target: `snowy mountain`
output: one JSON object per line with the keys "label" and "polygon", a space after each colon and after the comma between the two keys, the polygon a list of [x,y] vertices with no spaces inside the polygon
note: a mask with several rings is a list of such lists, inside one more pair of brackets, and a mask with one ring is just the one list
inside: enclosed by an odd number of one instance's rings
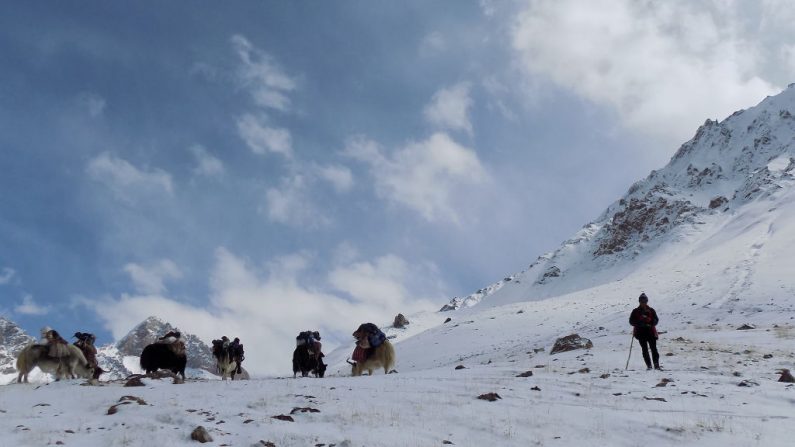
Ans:
{"label": "snowy mountain", "polygon": [[[23,385],[0,387],[0,426],[9,445],[79,444],[89,446],[122,445],[196,445],[190,435],[200,426],[220,445],[300,446],[305,445],[370,446],[442,445],[559,446],[790,446],[794,386],[782,371],[795,369],[795,280],[790,263],[795,246],[795,126],[790,111],[795,111],[795,86],[719,123],[708,121],[665,167],[632,186],[627,194],[555,251],[539,258],[531,267],[448,305],[455,312],[411,314],[405,328],[383,328],[395,345],[398,374],[352,377],[347,362],[352,345],[329,353],[326,379],[270,378],[221,384],[217,381],[188,380],[185,385],[145,378],[143,388],[122,388],[118,382],[83,388],[78,381],[64,381],[34,388]],[[647,371],[626,320],[643,290],[660,317],[658,343],[663,371]],[[171,327],[149,318],[105,356],[126,364],[145,342]],[[575,333],[591,341],[592,348],[551,354],[556,339]]]}
{"label": "snowy mountain", "polygon": [[139,359],[141,353],[146,345],[153,343],[160,337],[171,331],[181,331],[181,339],[185,342],[187,351],[188,361],[187,368],[197,371],[203,371],[215,374],[216,367],[211,348],[196,336],[185,332],[154,316],[151,316],[136,326],[125,336],[116,343],[98,348],[98,361],[101,366],[108,371],[104,379],[125,377],[136,372],[140,372]]}
{"label": "snowy mountain", "polygon": [[[145,346],[156,341],[161,336],[172,330],[179,331],[174,326],[155,317],[149,317],[131,330],[128,334],[116,343],[98,347],[97,360],[106,373],[102,375],[102,380],[114,380],[123,378],[135,373],[140,373],[139,356]],[[0,383],[9,383],[16,378],[16,354],[29,343],[37,339],[26,334],[19,326],[7,319],[0,317]],[[186,345],[188,357],[187,374],[193,377],[213,378],[216,373],[215,361],[210,347],[194,335],[182,331],[182,339]],[[36,369],[30,379],[35,382],[50,380]]]}
{"label": "snowy mountain", "polygon": [[[784,224],[792,208],[791,198],[795,166],[795,83],[782,93],[765,99],[755,107],[737,112],[720,122],[708,120],[697,131],[693,138],[681,146],[667,165],[631,186],[626,194],[554,251],[541,256],[524,271],[509,276],[466,297],[456,297],[440,310],[453,310],[472,306],[484,300],[490,305],[548,298],[620,280],[643,266],[650,267],[662,252],[677,252],[680,258],[711,249],[718,241],[747,236],[753,233],[776,244],[760,244],[754,249],[753,260],[764,260],[768,251],[784,246],[792,247],[792,234]],[[718,262],[724,270],[749,262],[748,249],[734,255],[712,260],[713,268]],[[755,270],[764,270],[760,264]]]}
{"label": "snowy mountain", "polygon": [[36,339],[28,335],[17,325],[4,317],[0,317],[0,375],[16,374],[16,369],[15,364],[16,354],[21,350],[29,343]]}

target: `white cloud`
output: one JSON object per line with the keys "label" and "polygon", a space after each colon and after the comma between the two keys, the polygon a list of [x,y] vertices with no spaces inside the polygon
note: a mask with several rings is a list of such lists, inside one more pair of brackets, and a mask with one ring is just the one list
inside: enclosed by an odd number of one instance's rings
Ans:
{"label": "white cloud", "polygon": [[134,284],[136,290],[141,293],[150,294],[160,294],[166,292],[165,281],[169,279],[178,279],[182,277],[182,272],[176,264],[170,260],[164,259],[148,266],[143,266],[138,264],[132,263],[125,265],[124,270],[130,277]]}
{"label": "white cloud", "polygon": [[292,155],[292,141],[290,132],[286,129],[270,127],[266,125],[263,118],[258,118],[249,114],[245,114],[237,120],[238,133],[252,151],[258,154],[265,154],[269,152],[282,154],[289,159]]}
{"label": "white cloud", "polygon": [[467,187],[481,185],[488,177],[475,151],[457,143],[444,133],[436,133],[424,141],[411,143],[388,156],[382,150],[376,142],[360,137],[352,139],[348,144],[344,153],[353,158],[369,165],[378,195],[420,213],[427,221],[446,220],[458,222],[460,213],[456,210],[466,202]]}
{"label": "white cloud", "polygon": [[316,168],[318,176],[332,185],[336,191],[341,193],[349,191],[353,186],[354,182],[351,170],[344,166],[334,165],[330,165],[328,166],[320,166]]}
{"label": "white cloud", "polygon": [[14,307],[14,311],[19,314],[24,315],[32,315],[39,316],[48,314],[52,308],[49,306],[44,306],[37,304],[31,295],[24,295],[22,303]]}
{"label": "white cloud", "polygon": [[239,73],[239,77],[244,86],[248,89],[253,99],[259,106],[284,111],[289,110],[291,102],[287,94],[296,88],[296,81],[284,72],[275,60],[268,54],[257,48],[247,39],[240,35],[236,35],[231,38],[231,42],[242,63]]}
{"label": "white cloud", "polygon": [[105,152],[100,154],[89,162],[87,168],[87,173],[95,180],[103,183],[114,191],[119,197],[128,199],[133,195],[141,192],[173,194],[173,189],[171,175],[160,169],[143,170],[136,167],[125,160]]}
{"label": "white cloud", "polygon": [[431,123],[442,128],[454,130],[463,130],[470,134],[472,133],[472,126],[468,114],[473,102],[470,96],[470,85],[467,83],[460,83],[453,86],[441,89],[434,94],[430,103],[424,108],[424,116]]}
{"label": "white cloud", "polygon": [[294,174],[282,179],[281,185],[277,188],[269,188],[266,192],[266,205],[263,211],[271,221],[287,225],[292,225],[307,228],[316,228],[330,224],[331,220],[318,209],[310,193],[309,182],[312,180],[300,174]]}
{"label": "white cloud", "polygon": [[[301,253],[275,260],[262,272],[223,248],[216,251],[216,264],[211,275],[210,284],[212,292],[209,303],[200,307],[193,307],[161,295],[124,295],[116,299],[106,299],[98,305],[95,301],[91,306],[116,338],[122,337],[135,325],[152,313],[207,341],[222,335],[237,336],[251,349],[256,345],[256,354],[248,357],[245,366],[256,373],[282,374],[288,371],[295,336],[299,331],[311,328],[318,329],[325,336],[327,353],[333,346],[328,341],[348,340],[348,336],[362,321],[387,322],[398,312],[406,314],[423,309],[433,309],[444,299],[437,282],[427,276],[427,265],[414,266],[394,255],[387,255],[372,262],[335,266],[328,275],[329,286],[324,281],[314,284],[306,278],[305,271],[313,263],[309,254]],[[367,287],[385,288],[383,293],[367,293]]]}
{"label": "white cloud", "polygon": [[743,14],[730,3],[677,1],[657,2],[639,2],[628,0],[593,2],[561,0],[553,2],[530,1],[517,21],[513,34],[513,44],[522,65],[531,76],[541,76],[594,102],[608,106],[617,112],[626,127],[681,143],[706,118],[723,118],[734,111],[754,104],[778,89],[760,77],[758,48],[746,39],[740,25]]}
{"label": "white cloud", "polygon": [[225,169],[223,162],[209,153],[202,145],[193,145],[189,150],[194,155],[197,164],[193,171],[197,175],[212,177],[223,176]]}
{"label": "white cloud", "polygon": [[3,267],[5,268],[0,269],[0,285],[8,284],[15,278],[16,274],[15,270],[7,267]]}

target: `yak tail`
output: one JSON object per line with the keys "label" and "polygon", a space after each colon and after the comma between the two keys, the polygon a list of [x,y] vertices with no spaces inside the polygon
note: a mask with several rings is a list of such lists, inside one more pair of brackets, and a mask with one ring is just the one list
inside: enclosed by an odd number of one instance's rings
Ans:
{"label": "yak tail", "polygon": [[31,347],[35,344],[31,342],[24,348],[19,352],[16,363],[16,367],[18,371],[24,372],[28,372],[35,366],[34,359],[34,353]]}
{"label": "yak tail", "polygon": [[386,350],[384,357],[384,363],[385,363],[384,367],[386,372],[388,372],[393,369],[394,370],[396,357],[394,347],[388,340],[384,340],[385,351]]}

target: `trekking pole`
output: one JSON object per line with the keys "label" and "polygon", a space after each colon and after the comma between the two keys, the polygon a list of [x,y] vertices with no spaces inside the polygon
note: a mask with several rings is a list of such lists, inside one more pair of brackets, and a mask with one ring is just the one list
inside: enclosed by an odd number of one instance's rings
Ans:
{"label": "trekking pole", "polygon": [[634,343],[634,334],[631,334],[631,341],[628,358],[627,361],[625,368],[626,371],[628,368],[629,363],[631,355],[632,347]]}

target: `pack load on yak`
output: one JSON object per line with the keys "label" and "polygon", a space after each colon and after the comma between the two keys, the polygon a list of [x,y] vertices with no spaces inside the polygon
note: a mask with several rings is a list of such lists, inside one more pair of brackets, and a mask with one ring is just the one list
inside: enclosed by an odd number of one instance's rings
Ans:
{"label": "pack load on yak", "polygon": [[229,348],[230,353],[237,363],[237,369],[236,373],[241,375],[242,371],[242,362],[245,358],[243,344],[240,343],[240,339],[236,336],[233,341],[230,343]]}
{"label": "pack load on yak", "polygon": [[181,339],[181,333],[175,330],[174,331],[170,331],[161,337],[160,336],[154,344],[164,344],[169,345],[169,347],[176,355],[180,356],[186,353],[186,348],[185,343]]}
{"label": "pack load on yak", "polygon": [[53,358],[59,358],[69,356],[68,342],[55,330],[47,326],[41,329],[42,340],[41,344],[48,347],[48,355]]}
{"label": "pack load on yak", "polygon": [[74,337],[78,339],[73,344],[79,348],[88,362],[89,366],[93,367],[95,372],[93,378],[98,379],[101,373],[105,372],[98,364],[97,357],[96,359],[97,351],[95,344],[96,338],[94,334],[85,332],[75,332]]}
{"label": "pack load on yak", "polygon": [[356,331],[352,334],[356,341],[356,347],[353,352],[352,359],[353,361],[358,362],[366,360],[374,351],[378,347],[386,340],[386,336],[374,323],[365,323],[360,325]]}

